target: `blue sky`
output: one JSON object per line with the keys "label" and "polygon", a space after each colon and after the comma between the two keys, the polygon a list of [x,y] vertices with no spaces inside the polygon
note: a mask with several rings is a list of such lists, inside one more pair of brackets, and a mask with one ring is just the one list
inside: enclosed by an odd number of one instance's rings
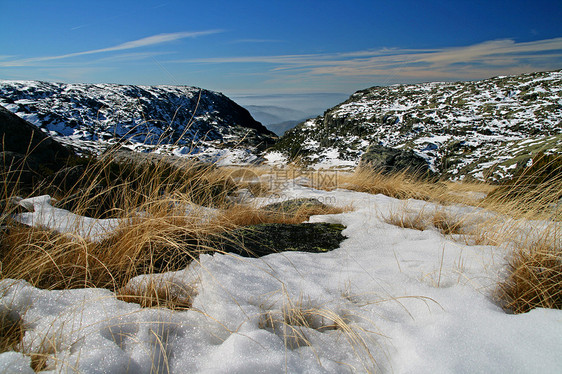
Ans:
{"label": "blue sky", "polygon": [[181,84],[198,86],[223,92],[230,96],[333,92],[346,94],[375,85],[442,80],[467,80],[532,71],[562,69],[562,1],[479,1],[370,1],[354,0],[214,1],[112,1],[0,0],[0,79],[30,79],[47,81],[140,84]]}

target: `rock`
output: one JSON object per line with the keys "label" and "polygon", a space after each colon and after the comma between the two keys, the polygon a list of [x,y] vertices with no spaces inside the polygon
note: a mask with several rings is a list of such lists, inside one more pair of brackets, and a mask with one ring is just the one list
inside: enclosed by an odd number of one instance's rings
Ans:
{"label": "rock", "polygon": [[234,230],[223,236],[220,240],[219,250],[240,255],[246,257],[259,257],[274,253],[286,251],[297,251],[317,253],[323,253],[338,248],[340,244],[346,237],[341,233],[346,227],[340,224],[318,223],[286,224],[273,223],[253,225]]}
{"label": "rock", "polygon": [[57,164],[61,159],[65,159],[73,155],[73,152],[41,131],[35,126],[0,106],[0,138],[2,141],[2,150],[29,156],[41,164],[53,166]]}
{"label": "rock", "polygon": [[32,185],[35,179],[37,179],[37,173],[33,170],[38,170],[39,165],[33,158],[27,157],[23,154],[9,151],[0,152],[0,170],[2,174],[3,182],[7,182],[9,184]]}
{"label": "rock", "polygon": [[299,198],[297,199],[287,200],[285,201],[269,204],[263,207],[261,209],[270,212],[292,214],[296,213],[299,209],[306,208],[324,208],[328,207],[317,199],[313,198]]}
{"label": "rock", "polygon": [[29,190],[33,190],[39,182],[43,181],[65,166],[69,158],[75,157],[74,152],[53,139],[28,122],[0,106],[0,139],[2,143],[0,158],[0,171],[4,176],[3,182]]}
{"label": "rock", "polygon": [[85,165],[78,165],[74,166],[68,167],[63,168],[54,174],[51,180],[52,184],[60,188],[64,191],[69,190],[73,187],[78,186],[80,182],[84,177],[84,176],[87,171]]}
{"label": "rock", "polygon": [[362,156],[360,163],[360,167],[368,167],[386,173],[393,173],[406,171],[418,174],[426,174],[431,173],[429,166],[424,158],[416,154],[411,150],[404,150],[387,147],[377,144],[371,144],[367,150]]}

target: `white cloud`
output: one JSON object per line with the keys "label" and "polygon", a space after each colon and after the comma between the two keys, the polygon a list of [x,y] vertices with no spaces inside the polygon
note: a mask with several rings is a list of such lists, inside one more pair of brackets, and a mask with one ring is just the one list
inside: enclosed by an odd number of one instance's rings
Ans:
{"label": "white cloud", "polygon": [[208,31],[190,32],[166,33],[151,36],[132,41],[126,42],[115,46],[104,48],[66,54],[62,55],[37,57],[32,58],[0,62],[0,66],[6,67],[27,66],[39,62],[65,59],[79,56],[88,55],[118,51],[128,50],[156,45],[170,42],[186,38],[192,38],[223,32],[220,30],[206,30]]}
{"label": "white cloud", "polygon": [[281,43],[285,42],[283,40],[267,39],[239,39],[231,42],[231,44],[251,43]]}
{"label": "white cloud", "polygon": [[392,69],[397,76],[409,77],[446,78],[452,77],[469,78],[473,75],[486,76],[491,72],[504,71],[514,71],[514,68],[526,66],[526,70],[532,70],[534,65],[541,68],[547,66],[562,67],[562,60],[560,54],[562,50],[562,37],[530,42],[517,43],[509,39],[493,40],[469,46],[429,49],[409,49],[389,48],[340,53],[289,55],[204,58],[171,61],[178,63],[214,63],[218,64],[233,63],[260,63],[273,65],[269,72],[291,71],[296,74],[309,75],[358,76],[387,76]]}

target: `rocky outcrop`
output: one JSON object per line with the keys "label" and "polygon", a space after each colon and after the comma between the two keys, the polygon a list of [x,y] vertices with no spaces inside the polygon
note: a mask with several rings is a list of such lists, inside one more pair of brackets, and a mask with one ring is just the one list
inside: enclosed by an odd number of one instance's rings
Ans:
{"label": "rocky outcrop", "polygon": [[12,152],[16,154],[25,155],[37,162],[46,165],[56,164],[58,160],[65,159],[74,154],[72,150],[64,146],[47,135],[30,123],[15,115],[5,108],[0,106],[0,138],[2,142],[2,152]]}
{"label": "rocky outcrop", "polygon": [[0,165],[3,176],[3,183],[17,184],[21,187],[32,189],[34,184],[54,174],[64,167],[68,159],[74,156],[74,152],[61,144],[44,133],[33,125],[0,106],[0,139],[2,143]]}
{"label": "rocky outcrop", "polygon": [[291,224],[270,223],[249,226],[234,230],[223,236],[217,249],[224,252],[233,253],[247,257],[259,257],[274,253],[289,251],[297,251],[318,253],[322,253],[330,251],[339,247],[340,243],[346,238],[341,233],[346,227],[338,224],[320,223],[313,223]]}
{"label": "rocky outcrop", "polygon": [[386,147],[376,144],[372,144],[362,156],[360,163],[360,167],[369,168],[386,173],[392,173],[407,172],[418,175],[427,175],[431,173],[429,166],[425,159],[411,150],[405,150]]}
{"label": "rocky outcrop", "polygon": [[293,214],[302,209],[322,209],[328,206],[314,198],[299,198],[297,199],[292,199],[266,205],[267,206],[262,207],[262,210],[269,212],[285,214]]}

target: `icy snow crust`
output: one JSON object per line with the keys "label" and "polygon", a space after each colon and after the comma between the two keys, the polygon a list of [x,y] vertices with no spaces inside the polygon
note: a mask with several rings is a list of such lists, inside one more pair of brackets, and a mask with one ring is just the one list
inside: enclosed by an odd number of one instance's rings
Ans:
{"label": "icy snow crust", "polygon": [[[505,265],[506,250],[492,246],[469,246],[445,237],[435,230],[416,231],[389,225],[381,218],[404,207],[415,210],[437,208],[430,203],[413,200],[405,202],[384,196],[340,190],[325,192],[295,184],[288,186],[281,198],[313,197],[343,206],[353,203],[354,211],[336,215],[311,217],[310,221],[340,223],[347,226],[343,233],[348,237],[337,250],[327,253],[281,253],[254,259],[222,254],[206,255],[183,271],[155,275],[156,279],[194,290],[193,306],[190,310],[141,309],[139,305],[117,300],[112,292],[102,289],[84,289],[49,291],[35,288],[23,281],[3,280],[1,284],[0,312],[22,318],[26,329],[23,342],[26,352],[40,352],[52,343],[45,373],[140,373],[163,372],[180,373],[331,373],[376,371],[400,373],[559,373],[562,369],[562,311],[539,309],[520,315],[509,315],[494,303],[491,296]],[[283,313],[295,308],[321,311],[311,319],[310,327],[282,325]],[[28,357],[12,352],[0,354],[0,367],[30,372]],[[473,207],[452,206],[444,208],[452,214],[471,215],[476,221],[482,213]],[[355,335],[346,334],[345,329],[330,327],[338,317]],[[290,329],[297,329],[306,340],[294,337]],[[147,276],[132,279],[132,284],[142,284]],[[271,199],[259,198],[255,204],[267,204]],[[29,203],[48,205],[46,198]]]}
{"label": "icy snow crust", "polygon": [[511,175],[517,162],[538,152],[562,153],[562,71],[507,76],[472,82],[437,82],[374,87],[355,93],[345,102],[328,110],[323,116],[308,120],[287,132],[281,140],[288,147],[276,146],[277,150],[288,154],[298,148],[300,161],[313,166],[356,166],[369,144],[375,143],[394,148],[410,149],[427,160],[431,169],[440,171],[451,179],[461,179],[469,175],[478,179],[488,178],[498,180]]}

